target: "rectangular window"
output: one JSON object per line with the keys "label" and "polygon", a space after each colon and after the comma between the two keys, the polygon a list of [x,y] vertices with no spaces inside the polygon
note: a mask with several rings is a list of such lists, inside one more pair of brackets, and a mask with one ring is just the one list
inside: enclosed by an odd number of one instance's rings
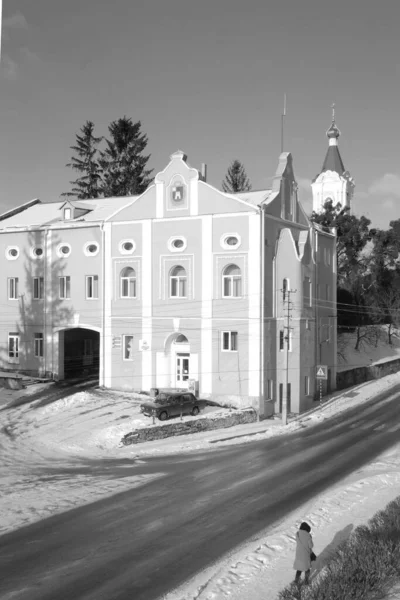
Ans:
{"label": "rectangular window", "polygon": [[273,380],[269,379],[268,378],[267,385],[267,398],[269,399],[273,399]]}
{"label": "rectangular window", "polygon": [[43,333],[35,333],[34,336],[34,356],[37,357],[43,357],[44,353],[44,340]]}
{"label": "rectangular window", "polygon": [[292,350],[292,345],[293,337],[292,333],[293,334],[292,330],[289,331],[288,341],[289,345],[288,350],[290,353]]}
{"label": "rectangular window", "polygon": [[89,299],[98,299],[98,276],[96,275],[89,275],[91,276],[86,276],[86,298]]}
{"label": "rectangular window", "polygon": [[238,333],[234,331],[225,331],[223,332],[222,333],[222,351],[233,351],[231,352],[237,351],[237,343]]}
{"label": "rectangular window", "polygon": [[132,335],[123,335],[123,360],[128,360],[132,361],[133,359],[133,342],[134,336]]}
{"label": "rectangular window", "polygon": [[305,376],[304,380],[305,386],[305,387],[304,391],[306,396],[309,396],[310,394],[310,380],[309,376]]}
{"label": "rectangular window", "polygon": [[8,347],[9,359],[14,360],[19,358],[19,340],[20,338],[18,332],[13,332],[8,334]]}
{"label": "rectangular window", "polygon": [[306,319],[305,326],[306,324],[306,328],[307,330],[311,330],[311,323],[310,319]]}
{"label": "rectangular window", "polygon": [[42,299],[44,295],[44,278],[42,277],[34,277],[33,280],[33,299],[37,300],[38,299]]}
{"label": "rectangular window", "polygon": [[131,277],[124,277],[122,278],[121,279],[121,297],[124,298],[136,298],[136,279]]}
{"label": "rectangular window", "polygon": [[284,330],[280,330],[279,335],[279,350],[284,350]]}
{"label": "rectangular window", "polygon": [[63,277],[59,277],[59,295],[60,299],[70,299],[70,276],[61,276]]}
{"label": "rectangular window", "polygon": [[11,299],[18,299],[18,278],[14,277],[10,278],[8,278],[8,298]]}
{"label": "rectangular window", "polygon": [[64,220],[70,220],[72,216],[71,208],[65,208],[64,211]]}
{"label": "rectangular window", "polygon": [[279,385],[279,413],[282,413],[283,397],[283,385],[281,382]]}

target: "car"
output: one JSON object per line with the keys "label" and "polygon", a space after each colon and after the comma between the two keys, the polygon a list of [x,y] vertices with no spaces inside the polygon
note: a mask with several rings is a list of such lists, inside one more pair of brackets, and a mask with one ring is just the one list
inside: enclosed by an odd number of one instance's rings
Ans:
{"label": "car", "polygon": [[201,402],[190,392],[161,392],[151,401],[143,402],[140,406],[141,413],[142,413],[146,416],[155,416],[162,421],[164,421],[170,417],[179,416],[182,414],[189,414],[195,416],[199,414],[201,407]]}

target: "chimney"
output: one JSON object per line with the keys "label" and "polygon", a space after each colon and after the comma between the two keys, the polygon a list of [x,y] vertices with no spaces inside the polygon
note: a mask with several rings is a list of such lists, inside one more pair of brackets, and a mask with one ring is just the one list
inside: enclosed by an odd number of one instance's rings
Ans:
{"label": "chimney", "polygon": [[207,180],[207,165],[204,163],[202,163],[201,166],[201,175],[204,182],[208,181]]}

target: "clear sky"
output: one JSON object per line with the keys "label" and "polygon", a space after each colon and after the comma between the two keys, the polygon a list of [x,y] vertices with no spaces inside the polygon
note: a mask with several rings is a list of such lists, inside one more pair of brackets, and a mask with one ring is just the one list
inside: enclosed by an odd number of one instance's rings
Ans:
{"label": "clear sky", "polygon": [[57,200],[76,176],[67,166],[76,134],[86,120],[94,121],[97,135],[106,135],[109,122],[125,115],[140,121],[149,138],[150,165],[156,173],[167,165],[171,153],[178,149],[185,150],[190,165],[199,168],[202,162],[208,163],[208,182],[219,187],[229,164],[235,157],[243,162],[255,190],[269,186],[276,169],[280,150],[280,119],[285,91],[288,97],[284,151],[292,151],[296,177],[301,186],[300,197],[306,207],[310,207],[310,180],[320,172],[327,146],[326,131],[330,124],[332,102],[336,103],[336,121],[342,133],[339,144],[343,162],[356,181],[355,213],[368,215],[375,226],[387,227],[391,219],[400,218],[399,120],[400,74],[400,0],[333,0],[290,0],[270,2],[263,0],[144,0],[4,0],[2,52],[0,71],[0,212],[39,196],[44,201]]}

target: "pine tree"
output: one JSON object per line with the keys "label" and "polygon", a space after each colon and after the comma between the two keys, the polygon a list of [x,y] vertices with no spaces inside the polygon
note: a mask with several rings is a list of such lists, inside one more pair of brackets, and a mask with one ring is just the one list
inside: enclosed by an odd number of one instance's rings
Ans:
{"label": "pine tree", "polygon": [[129,196],[143,193],[147,188],[151,180],[149,176],[152,171],[145,168],[151,155],[143,156],[142,153],[146,147],[148,142],[147,136],[141,132],[141,121],[133,123],[131,118],[124,117],[112,122],[108,128],[111,139],[106,139],[106,149],[100,153],[99,163],[101,168],[103,183],[102,191],[105,197],[122,196]]}
{"label": "pine tree", "polygon": [[77,180],[69,182],[73,185],[71,192],[62,193],[61,196],[72,197],[79,199],[98,198],[101,193],[101,180],[100,169],[96,157],[98,151],[97,147],[103,138],[94,136],[94,125],[92,121],[87,121],[80,130],[81,135],[76,134],[76,145],[69,147],[77,153],[77,156],[71,157],[71,162],[66,165],[82,174]]}
{"label": "pine tree", "polygon": [[222,188],[224,192],[228,193],[232,193],[250,191],[252,187],[248,178],[244,167],[239,160],[234,160],[229,167],[225,178],[222,183]]}

